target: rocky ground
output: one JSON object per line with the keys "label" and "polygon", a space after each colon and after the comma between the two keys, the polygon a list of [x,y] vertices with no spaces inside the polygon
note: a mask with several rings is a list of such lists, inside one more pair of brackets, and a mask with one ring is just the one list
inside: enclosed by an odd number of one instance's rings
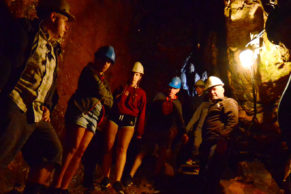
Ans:
{"label": "rocky ground", "polygon": [[[236,171],[229,169],[225,171],[223,180],[221,180],[221,193],[230,194],[289,194],[291,190],[291,184],[290,175],[286,182],[278,185],[278,181],[276,182],[269,171],[260,160],[254,159],[256,160],[240,161],[237,165]],[[184,166],[183,170],[180,169],[174,176],[163,176],[159,177],[159,188],[154,183],[152,175],[153,163],[154,158],[148,158],[138,172],[134,180],[134,185],[125,188],[125,193],[130,194],[139,194],[164,193],[168,194],[175,193],[179,194],[183,193],[201,194],[199,191],[199,183],[197,175],[197,171],[193,170],[193,166],[189,165]],[[28,173],[28,168],[22,160],[20,155],[18,156],[15,161],[10,164],[9,168],[5,169],[0,172],[0,194],[5,193],[9,193],[13,188],[17,191],[22,191],[24,187],[24,180]],[[95,194],[102,193],[107,194],[116,193],[113,188],[111,188],[105,191],[101,191],[100,184],[102,177],[100,166],[96,165],[96,170],[94,184],[94,188],[90,189],[86,189],[82,184],[83,180],[83,167],[80,168],[77,174],[73,179],[69,191],[73,194],[85,194],[90,193]],[[170,164],[167,164],[166,173],[171,174],[173,171]]]}

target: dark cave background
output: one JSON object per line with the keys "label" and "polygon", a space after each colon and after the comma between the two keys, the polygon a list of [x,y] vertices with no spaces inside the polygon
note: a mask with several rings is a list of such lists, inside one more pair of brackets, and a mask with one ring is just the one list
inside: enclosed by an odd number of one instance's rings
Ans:
{"label": "dark cave background", "polygon": [[[65,133],[64,122],[64,116],[69,99],[76,89],[79,76],[84,66],[93,60],[94,53],[100,46],[107,45],[114,46],[117,58],[116,62],[106,74],[113,90],[127,81],[131,67],[135,61],[139,61],[144,65],[145,73],[141,85],[147,93],[148,102],[159,91],[165,89],[170,78],[181,73],[181,69],[190,53],[194,53],[191,59],[197,72],[207,71],[208,75],[215,75],[221,77],[225,84],[227,96],[234,97],[240,104],[240,116],[241,146],[255,157],[262,157],[270,171],[283,163],[274,159],[285,156],[286,145],[282,141],[281,133],[276,120],[277,104],[291,70],[288,50],[271,44],[264,35],[261,39],[264,43],[264,49],[261,54],[261,63],[258,67],[259,75],[257,79],[258,97],[258,122],[252,125],[253,109],[250,80],[237,65],[238,52],[249,42],[249,32],[258,32],[263,28],[267,15],[268,7],[264,6],[267,1],[250,1],[236,0],[232,1],[202,0],[182,0],[178,1],[170,0],[68,0],[71,5],[71,10],[77,20],[72,23],[63,46],[64,51],[60,61],[58,79],[58,93],[60,97],[52,116],[52,123],[62,139]],[[2,12],[1,15],[10,14],[16,18],[26,17],[32,19],[36,17],[35,8],[39,0],[0,0],[9,7],[9,13]],[[13,182],[23,182],[23,176],[28,170],[19,155],[10,167],[11,173],[0,185],[0,190]],[[276,180],[282,175],[281,170],[272,172]],[[1,19],[9,23],[9,18],[1,16]]]}

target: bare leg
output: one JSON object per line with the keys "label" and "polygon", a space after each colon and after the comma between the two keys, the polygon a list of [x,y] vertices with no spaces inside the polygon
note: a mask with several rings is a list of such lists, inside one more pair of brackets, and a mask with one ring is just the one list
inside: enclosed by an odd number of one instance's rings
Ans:
{"label": "bare leg", "polygon": [[135,174],[138,169],[142,163],[142,161],[146,153],[144,152],[140,152],[136,157],[130,172],[130,176],[133,177],[134,177]]}
{"label": "bare leg", "polygon": [[167,136],[167,141],[166,145],[161,145],[159,148],[159,154],[158,158],[156,162],[154,174],[157,175],[159,175],[160,174],[162,169],[165,165],[165,163],[167,160],[171,155],[171,148],[173,141],[177,134],[177,129],[175,128],[170,128],[170,129]]}
{"label": "bare leg", "polygon": [[158,175],[160,174],[163,167],[164,167],[167,156],[167,149],[164,147],[160,147],[159,150],[159,156],[156,162],[154,173],[154,175]]}
{"label": "bare leg", "polygon": [[112,150],[115,140],[118,129],[118,125],[115,123],[111,121],[109,121],[107,129],[105,132],[105,149],[102,166],[103,170],[104,176],[105,177],[109,178],[112,161]]}
{"label": "bare leg", "polygon": [[117,150],[116,165],[116,181],[120,181],[123,173],[124,167],[126,162],[127,150],[130,142],[134,133],[134,127],[125,127],[121,128],[118,134]]}
{"label": "bare leg", "polygon": [[88,146],[94,135],[94,134],[92,131],[86,130],[80,143],[77,149],[77,150],[73,156],[69,165],[63,177],[62,183],[61,186],[62,189],[67,189],[72,179],[79,167],[81,159]]}
{"label": "bare leg", "polygon": [[83,137],[85,133],[86,129],[81,127],[77,127],[72,130],[74,134],[73,133],[72,141],[71,141],[67,141],[71,143],[72,142],[72,146],[67,146],[71,148],[70,149],[66,151],[62,168],[60,172],[55,176],[54,184],[53,184],[55,188],[60,188],[62,184],[63,178],[73,157],[77,150]]}

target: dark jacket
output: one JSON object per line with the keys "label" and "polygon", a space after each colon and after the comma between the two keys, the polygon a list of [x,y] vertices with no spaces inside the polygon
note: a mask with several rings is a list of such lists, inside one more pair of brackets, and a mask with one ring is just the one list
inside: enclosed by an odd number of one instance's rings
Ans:
{"label": "dark jacket", "polygon": [[148,127],[150,131],[153,127],[153,129],[164,130],[168,130],[172,127],[176,127],[180,130],[184,129],[184,121],[182,111],[182,107],[181,103],[178,99],[172,100],[173,105],[173,111],[172,113],[168,115],[164,115],[162,112],[162,106],[163,102],[165,102],[167,98],[167,96],[162,93],[158,93],[154,98],[153,101],[150,106],[150,110],[148,122]]}
{"label": "dark jacket", "polygon": [[185,90],[181,90],[178,95],[180,100],[182,104],[183,110],[183,116],[186,123],[189,122],[192,116],[198,108],[203,102],[207,102],[208,101],[208,97],[205,93],[201,96],[195,95],[197,96],[192,96],[188,95],[187,91]]}
{"label": "dark jacket", "polygon": [[[22,73],[25,68],[26,62],[31,52],[32,46],[33,41],[36,34],[39,30],[39,26],[40,20],[34,20],[20,19],[13,21],[14,23],[10,27],[5,33],[2,30],[1,35],[5,34],[8,36],[0,37],[6,40],[1,42],[0,51],[0,92],[1,98],[6,98],[9,94],[14,88]],[[54,74],[53,84],[48,92],[45,100],[45,104],[48,108],[52,109],[56,103],[57,99],[56,87],[57,71],[55,71]],[[58,56],[61,52],[59,43],[54,46],[55,56]],[[10,33],[9,35],[6,33]]]}
{"label": "dark jacket", "polygon": [[85,113],[93,109],[96,104],[96,103],[100,103],[104,106],[106,111],[104,112],[108,113],[111,108],[113,104],[113,98],[109,85],[105,79],[103,80],[99,77],[97,73],[92,66],[90,62],[83,70],[80,76],[78,84],[78,87],[75,93],[71,98],[70,103],[69,101],[69,106],[75,106],[78,110],[81,113]]}
{"label": "dark jacket", "polygon": [[208,139],[214,139],[222,137],[228,137],[235,127],[237,127],[238,123],[238,104],[234,99],[225,97],[223,99],[212,102],[209,106],[208,111],[203,127],[203,138]]}

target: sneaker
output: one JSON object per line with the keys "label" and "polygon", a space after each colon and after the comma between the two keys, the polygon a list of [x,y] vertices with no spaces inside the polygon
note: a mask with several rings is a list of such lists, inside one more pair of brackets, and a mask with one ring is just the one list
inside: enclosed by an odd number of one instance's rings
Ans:
{"label": "sneaker", "polygon": [[199,166],[199,160],[195,159],[196,160],[188,159],[185,164],[191,166]]}
{"label": "sneaker", "polygon": [[127,175],[124,180],[123,182],[124,186],[128,187],[129,186],[133,185],[133,178],[129,175]]}
{"label": "sneaker", "polygon": [[59,194],[69,194],[69,193],[68,189],[59,189]]}
{"label": "sneaker", "polygon": [[113,187],[118,194],[125,194],[125,192],[124,192],[120,181],[118,181],[114,183]]}
{"label": "sneaker", "polygon": [[158,189],[154,189],[152,193],[155,194],[160,193],[162,192]]}
{"label": "sneaker", "polygon": [[198,160],[193,160],[192,163],[193,166],[198,167],[200,166],[200,161]]}
{"label": "sneaker", "polygon": [[104,177],[100,184],[101,188],[101,190],[106,190],[111,186],[109,178],[105,177]]}
{"label": "sneaker", "polygon": [[14,189],[6,193],[9,194],[21,194],[23,193],[17,190],[18,189]]}
{"label": "sneaker", "polygon": [[187,165],[192,165],[193,160],[192,159],[188,159],[186,162]]}
{"label": "sneaker", "polygon": [[161,185],[160,184],[155,182],[152,186],[154,186],[152,188],[152,192],[150,193],[156,194],[157,193],[161,193]]}
{"label": "sneaker", "polygon": [[7,194],[22,194],[21,189],[22,185],[18,183],[15,183],[14,188],[12,190],[7,192]]}

